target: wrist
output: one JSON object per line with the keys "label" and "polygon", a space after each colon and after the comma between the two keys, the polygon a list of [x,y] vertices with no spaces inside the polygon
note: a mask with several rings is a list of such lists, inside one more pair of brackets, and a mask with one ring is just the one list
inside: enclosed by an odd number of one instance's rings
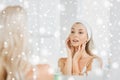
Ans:
{"label": "wrist", "polygon": [[73,63],[78,63],[79,59],[74,57],[73,59]]}
{"label": "wrist", "polygon": [[68,56],[68,58],[72,58],[72,53],[70,53],[66,56]]}
{"label": "wrist", "polygon": [[73,62],[76,62],[77,61],[78,63],[79,57],[74,56],[73,58]]}

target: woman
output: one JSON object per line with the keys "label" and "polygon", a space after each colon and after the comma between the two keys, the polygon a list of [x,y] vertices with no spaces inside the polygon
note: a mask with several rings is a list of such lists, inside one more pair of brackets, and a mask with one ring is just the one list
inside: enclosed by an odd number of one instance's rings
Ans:
{"label": "woman", "polygon": [[99,57],[92,53],[92,51],[91,51],[93,47],[92,40],[92,34],[90,28],[84,24],[80,22],[75,22],[72,27],[71,30],[71,32],[66,41],[67,54],[67,58],[60,58],[58,62],[58,66],[59,66],[61,71],[63,75],[81,75],[79,76],[86,74],[88,74],[89,71],[93,70],[93,67],[95,66],[92,66],[94,62],[94,60],[98,62],[99,62],[99,67],[103,68],[102,67],[102,61]]}
{"label": "woman", "polygon": [[27,39],[26,39],[28,35],[27,36],[26,29],[27,29],[26,24],[26,13],[24,9],[22,7],[18,6],[7,6],[0,14],[0,80],[53,80],[53,76],[48,71],[50,67],[46,64],[40,64],[35,66],[35,67],[28,62],[27,60],[27,56],[29,52],[28,48]]}

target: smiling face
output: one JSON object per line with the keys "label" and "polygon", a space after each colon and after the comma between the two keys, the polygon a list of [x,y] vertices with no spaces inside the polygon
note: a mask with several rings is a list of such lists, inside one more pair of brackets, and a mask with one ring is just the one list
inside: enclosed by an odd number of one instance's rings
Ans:
{"label": "smiling face", "polygon": [[83,24],[79,23],[75,23],[74,25],[73,23],[73,27],[72,25],[70,36],[69,35],[70,41],[72,46],[76,47],[82,44],[87,41],[87,37],[88,39],[87,35],[87,31]]}

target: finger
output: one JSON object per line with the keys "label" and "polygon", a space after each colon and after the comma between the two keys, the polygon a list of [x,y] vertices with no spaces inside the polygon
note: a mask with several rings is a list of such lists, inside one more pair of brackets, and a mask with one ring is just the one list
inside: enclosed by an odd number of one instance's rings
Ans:
{"label": "finger", "polygon": [[78,48],[78,51],[80,51],[81,47],[80,45]]}
{"label": "finger", "polygon": [[84,44],[82,44],[81,47],[81,53],[84,49]]}
{"label": "finger", "polygon": [[66,42],[70,40],[69,36],[66,40]]}
{"label": "finger", "polygon": [[67,39],[66,42],[66,46],[70,48],[70,39]]}
{"label": "finger", "polygon": [[87,41],[85,41],[84,43],[86,46]]}
{"label": "finger", "polygon": [[78,54],[81,50],[81,46],[78,46],[78,52],[77,50]]}
{"label": "finger", "polygon": [[68,40],[67,38],[65,42],[67,45]]}
{"label": "finger", "polygon": [[67,38],[65,42],[66,42],[67,46],[68,44],[69,38]]}
{"label": "finger", "polygon": [[84,50],[86,45],[85,42],[83,45],[82,43],[82,47],[81,50]]}
{"label": "finger", "polygon": [[73,53],[74,49],[73,46],[71,46],[71,50]]}
{"label": "finger", "polygon": [[79,50],[82,50],[82,45],[83,44],[79,45]]}

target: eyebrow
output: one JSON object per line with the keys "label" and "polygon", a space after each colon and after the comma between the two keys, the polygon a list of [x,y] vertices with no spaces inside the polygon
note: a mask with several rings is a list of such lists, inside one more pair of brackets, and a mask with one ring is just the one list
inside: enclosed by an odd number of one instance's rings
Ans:
{"label": "eyebrow", "polygon": [[[82,30],[84,29],[80,29],[78,30]],[[70,28],[73,29],[75,28]]]}

